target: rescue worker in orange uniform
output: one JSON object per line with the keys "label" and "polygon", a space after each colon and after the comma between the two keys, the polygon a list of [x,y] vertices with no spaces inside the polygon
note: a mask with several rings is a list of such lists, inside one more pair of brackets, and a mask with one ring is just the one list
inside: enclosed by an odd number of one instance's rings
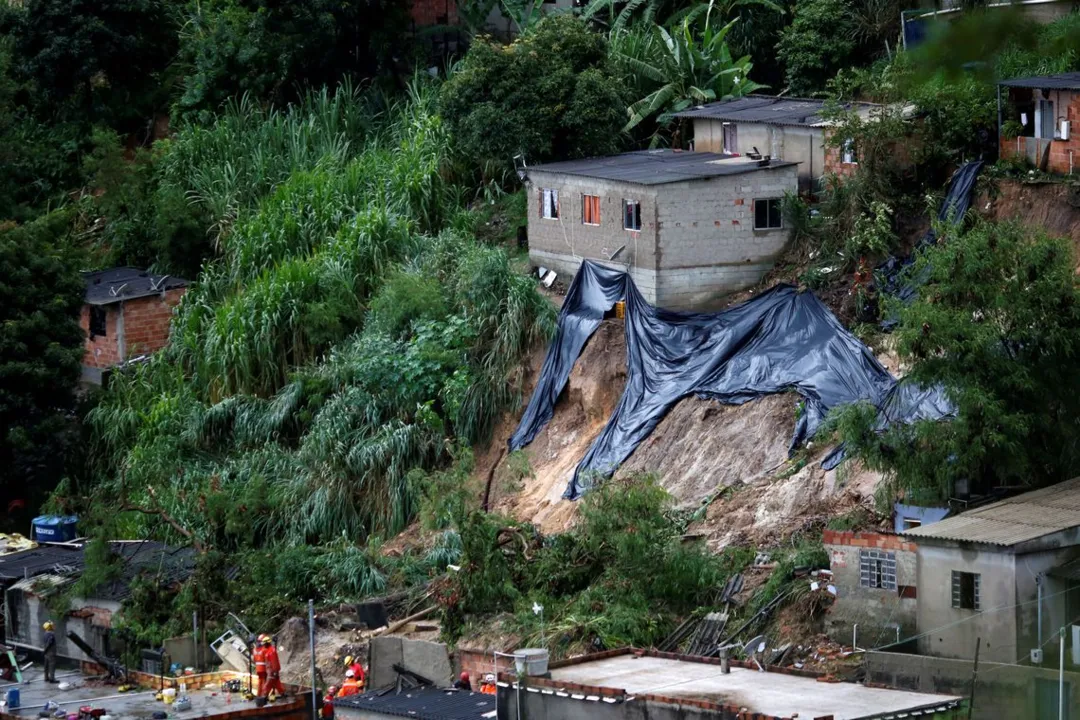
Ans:
{"label": "rescue worker in orange uniform", "polygon": [[276,648],[272,640],[268,635],[263,635],[264,656],[266,661],[268,673],[268,681],[266,687],[267,695],[273,694],[276,698],[285,695],[285,690],[280,678],[281,665],[279,656]]}
{"label": "rescue worker in orange uniform", "polygon": [[484,679],[480,686],[480,692],[486,694],[497,694],[496,679],[494,674],[489,673],[485,675]]}
{"label": "rescue worker in orange uniform", "polygon": [[341,688],[337,693],[337,697],[341,698],[359,694],[361,691],[361,686],[355,678],[354,672],[351,669],[346,671],[345,676],[346,678]]}
{"label": "rescue worker in orange uniform", "polygon": [[257,638],[255,646],[252,652],[252,657],[255,668],[255,673],[258,679],[257,696],[261,697],[265,697],[267,693],[267,654],[263,642],[267,635],[261,635]]}
{"label": "rescue worker in orange uniform", "polygon": [[345,659],[346,670],[352,670],[355,678],[360,686],[363,687],[366,683],[366,679],[364,670],[359,660],[348,655]]}

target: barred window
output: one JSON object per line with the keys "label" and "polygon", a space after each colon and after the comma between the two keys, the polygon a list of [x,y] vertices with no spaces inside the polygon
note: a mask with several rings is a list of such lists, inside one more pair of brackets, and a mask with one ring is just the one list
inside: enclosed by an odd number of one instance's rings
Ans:
{"label": "barred window", "polygon": [[981,580],[980,574],[957,571],[952,571],[952,608],[980,610],[981,606],[980,590]]}
{"label": "barred window", "polygon": [[897,590],[896,563],[895,553],[876,550],[861,550],[860,555],[860,586],[870,588],[876,588],[892,590]]}

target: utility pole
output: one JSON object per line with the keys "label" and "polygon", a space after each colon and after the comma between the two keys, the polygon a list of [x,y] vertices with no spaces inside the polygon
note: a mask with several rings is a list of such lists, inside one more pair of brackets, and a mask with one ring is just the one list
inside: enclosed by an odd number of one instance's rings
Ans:
{"label": "utility pole", "polygon": [[979,654],[981,643],[981,637],[978,637],[976,647],[974,659],[973,670],[969,700],[968,715],[967,714],[968,720],[971,720],[972,716],[974,701],[977,678]]}
{"label": "utility pole", "polygon": [[309,632],[309,641],[311,657],[311,688],[312,716],[313,720],[318,720],[319,714],[315,646],[315,623],[314,604],[312,599],[309,599],[308,606]]}

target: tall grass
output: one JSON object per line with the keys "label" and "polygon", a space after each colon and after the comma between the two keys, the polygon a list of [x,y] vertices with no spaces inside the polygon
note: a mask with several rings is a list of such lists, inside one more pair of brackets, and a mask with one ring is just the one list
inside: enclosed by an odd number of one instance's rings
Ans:
{"label": "tall grass", "polygon": [[[90,417],[101,497],[163,511],[211,545],[240,548],[362,539],[399,530],[414,517],[421,499],[414,470],[434,470],[446,462],[453,442],[483,440],[501,413],[520,398],[515,369],[526,353],[553,330],[554,312],[527,277],[516,274],[504,250],[483,245],[462,230],[463,189],[453,183],[449,140],[434,107],[432,89],[417,82],[405,99],[390,104],[347,88],[310,95],[302,104],[281,111],[260,109],[245,100],[232,105],[212,127],[185,127],[166,149],[162,173],[217,218],[218,253],[183,300],[173,324],[171,348],[147,364],[121,373]],[[175,531],[152,515],[135,513],[126,519],[134,533],[175,539]],[[349,549],[340,551],[346,565],[374,567]],[[381,578],[367,575],[356,589],[380,587]],[[427,294],[412,304],[416,287]]]}

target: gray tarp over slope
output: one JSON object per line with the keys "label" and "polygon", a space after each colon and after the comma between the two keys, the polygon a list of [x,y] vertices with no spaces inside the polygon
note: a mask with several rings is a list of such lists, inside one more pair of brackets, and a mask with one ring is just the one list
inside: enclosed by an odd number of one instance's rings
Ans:
{"label": "gray tarp over slope", "polygon": [[792,441],[792,449],[812,435],[831,408],[861,400],[871,401],[882,410],[884,423],[948,416],[951,406],[939,390],[923,390],[898,383],[878,362],[869,349],[848,332],[816,296],[782,284],[743,304],[718,313],[680,313],[654,307],[644,300],[627,274],[586,260],[572,283],[559,316],[557,332],[547,354],[536,389],[509,444],[512,451],[529,444],[552,417],[555,404],[584,345],[614,304],[625,297],[628,377],[626,388],[611,418],[576,469],[564,497],[575,498],[588,489],[593,475],[610,476],[681,398],[691,395],[737,405],[770,394],[793,390],[805,399]]}

